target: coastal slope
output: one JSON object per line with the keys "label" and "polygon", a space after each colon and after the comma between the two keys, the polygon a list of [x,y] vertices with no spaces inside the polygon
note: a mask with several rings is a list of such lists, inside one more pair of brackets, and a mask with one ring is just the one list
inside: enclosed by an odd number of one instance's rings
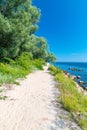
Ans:
{"label": "coastal slope", "polygon": [[70,116],[69,118],[69,113],[62,108],[61,104],[56,101],[56,96],[60,96],[60,92],[55,88],[55,82],[52,75],[50,75],[47,69],[47,67],[45,67],[43,71],[36,71],[26,77],[27,78],[21,81],[19,86],[15,86],[14,84],[11,90],[6,90],[3,86],[3,94],[8,97],[6,100],[0,100],[0,130],[70,130],[72,129],[77,130],[81,130],[74,121]]}

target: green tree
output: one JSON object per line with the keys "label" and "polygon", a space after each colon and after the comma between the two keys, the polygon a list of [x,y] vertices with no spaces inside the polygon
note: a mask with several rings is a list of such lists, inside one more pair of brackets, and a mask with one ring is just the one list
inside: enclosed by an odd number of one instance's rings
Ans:
{"label": "green tree", "polygon": [[49,62],[56,62],[57,59],[56,58],[54,54],[50,52],[48,52],[46,56],[46,61]]}
{"label": "green tree", "polygon": [[0,53],[0,57],[4,57],[4,51],[5,53],[6,51],[5,56],[12,58],[14,58],[21,54],[24,48],[22,47],[29,44],[30,43],[32,34],[37,30],[38,26],[36,25],[39,20],[40,16],[40,12],[36,7],[31,5],[31,0],[25,0],[27,1],[21,0],[12,0],[14,1],[8,0],[4,0],[0,1]]}
{"label": "green tree", "polygon": [[32,57],[35,59],[41,58],[45,60],[46,61],[54,60],[55,59],[54,56],[47,51],[47,40],[42,37],[38,37],[34,35],[34,34],[38,28],[38,26],[37,24],[40,18],[41,13],[39,9],[37,7],[32,5],[32,0],[0,0],[0,59],[6,57],[14,59],[20,56],[23,52],[27,52],[32,53]]}

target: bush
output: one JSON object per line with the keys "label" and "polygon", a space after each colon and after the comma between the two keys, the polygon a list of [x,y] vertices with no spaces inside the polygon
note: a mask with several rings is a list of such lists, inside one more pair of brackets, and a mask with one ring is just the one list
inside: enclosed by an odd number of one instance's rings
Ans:
{"label": "bush", "polygon": [[[3,61],[3,63],[0,63],[0,81],[1,85],[3,83],[11,83],[15,81],[15,79],[19,78],[23,78],[24,77],[29,73],[31,72],[33,68],[32,65],[32,59],[31,61],[29,60],[33,57],[28,53],[23,53],[20,55],[21,56],[17,58],[16,61],[12,60],[8,58],[4,58]],[[7,63],[4,63],[5,62]]]}
{"label": "bush", "polygon": [[43,70],[43,65],[44,61],[41,59],[36,59],[33,61],[33,65],[37,68],[41,70]]}
{"label": "bush", "polygon": [[[27,53],[25,52],[21,54],[16,60],[17,61],[12,60],[8,58],[4,58],[3,61],[3,63],[0,63],[0,81],[1,85],[3,83],[11,83],[16,82],[14,81],[18,78],[22,78],[24,77],[31,72],[33,72],[31,71],[35,69],[33,68],[37,68],[41,70],[43,69],[43,63],[44,63],[42,59],[30,60],[32,59],[32,55],[29,54],[31,53]],[[4,63],[5,62],[7,63]]]}
{"label": "bush", "polygon": [[10,74],[14,75],[14,69],[8,64],[6,64],[0,63],[0,72],[2,72],[4,74]]}
{"label": "bush", "polygon": [[31,54],[27,53],[28,52],[24,52],[16,59],[16,63],[22,67],[27,70],[31,70],[32,66],[31,58],[32,58]]}
{"label": "bush", "polygon": [[8,64],[5,64],[1,63],[0,66],[0,81],[1,85],[3,83],[11,83],[15,81],[15,79],[20,78],[22,78],[26,76],[27,73],[28,75],[29,71],[28,72],[25,68],[24,70],[21,66],[12,66]]}
{"label": "bush", "polygon": [[12,59],[5,57],[1,60],[1,62],[7,64],[5,63],[10,64],[15,64],[15,61]]}

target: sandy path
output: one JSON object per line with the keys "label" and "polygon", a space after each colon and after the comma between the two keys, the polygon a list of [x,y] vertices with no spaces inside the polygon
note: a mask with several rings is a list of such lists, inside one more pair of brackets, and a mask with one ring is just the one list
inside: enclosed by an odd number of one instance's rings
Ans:
{"label": "sandy path", "polygon": [[[46,67],[44,71],[38,71],[33,73],[28,76],[27,77],[25,80],[21,81],[21,83],[20,85],[15,87],[15,89],[10,90],[5,92],[5,93],[8,97],[9,98],[4,101],[2,99],[0,102],[0,130],[71,130],[71,126],[72,128],[76,128],[76,130],[80,130],[73,120],[70,121],[70,119],[68,120],[63,119],[64,115],[68,115],[68,113],[61,108],[61,105],[56,103],[55,98],[55,94],[59,92],[56,91],[55,85],[55,81],[54,83],[53,78],[49,73],[47,73]],[[58,109],[57,107],[56,105],[58,105]],[[59,112],[59,116],[58,114]]]}

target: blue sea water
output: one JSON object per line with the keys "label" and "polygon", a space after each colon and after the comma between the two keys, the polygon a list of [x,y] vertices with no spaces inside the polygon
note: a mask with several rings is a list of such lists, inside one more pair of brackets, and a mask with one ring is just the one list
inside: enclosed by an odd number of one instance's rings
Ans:
{"label": "blue sea water", "polygon": [[[82,85],[83,88],[87,88],[87,63],[85,62],[57,62],[54,64],[57,68],[58,67],[61,69],[66,71],[66,72],[71,74],[72,75],[76,76],[80,75],[82,77],[78,80],[75,81],[79,83],[79,81],[83,81],[86,83]],[[71,70],[70,68],[74,68],[76,70]]]}

